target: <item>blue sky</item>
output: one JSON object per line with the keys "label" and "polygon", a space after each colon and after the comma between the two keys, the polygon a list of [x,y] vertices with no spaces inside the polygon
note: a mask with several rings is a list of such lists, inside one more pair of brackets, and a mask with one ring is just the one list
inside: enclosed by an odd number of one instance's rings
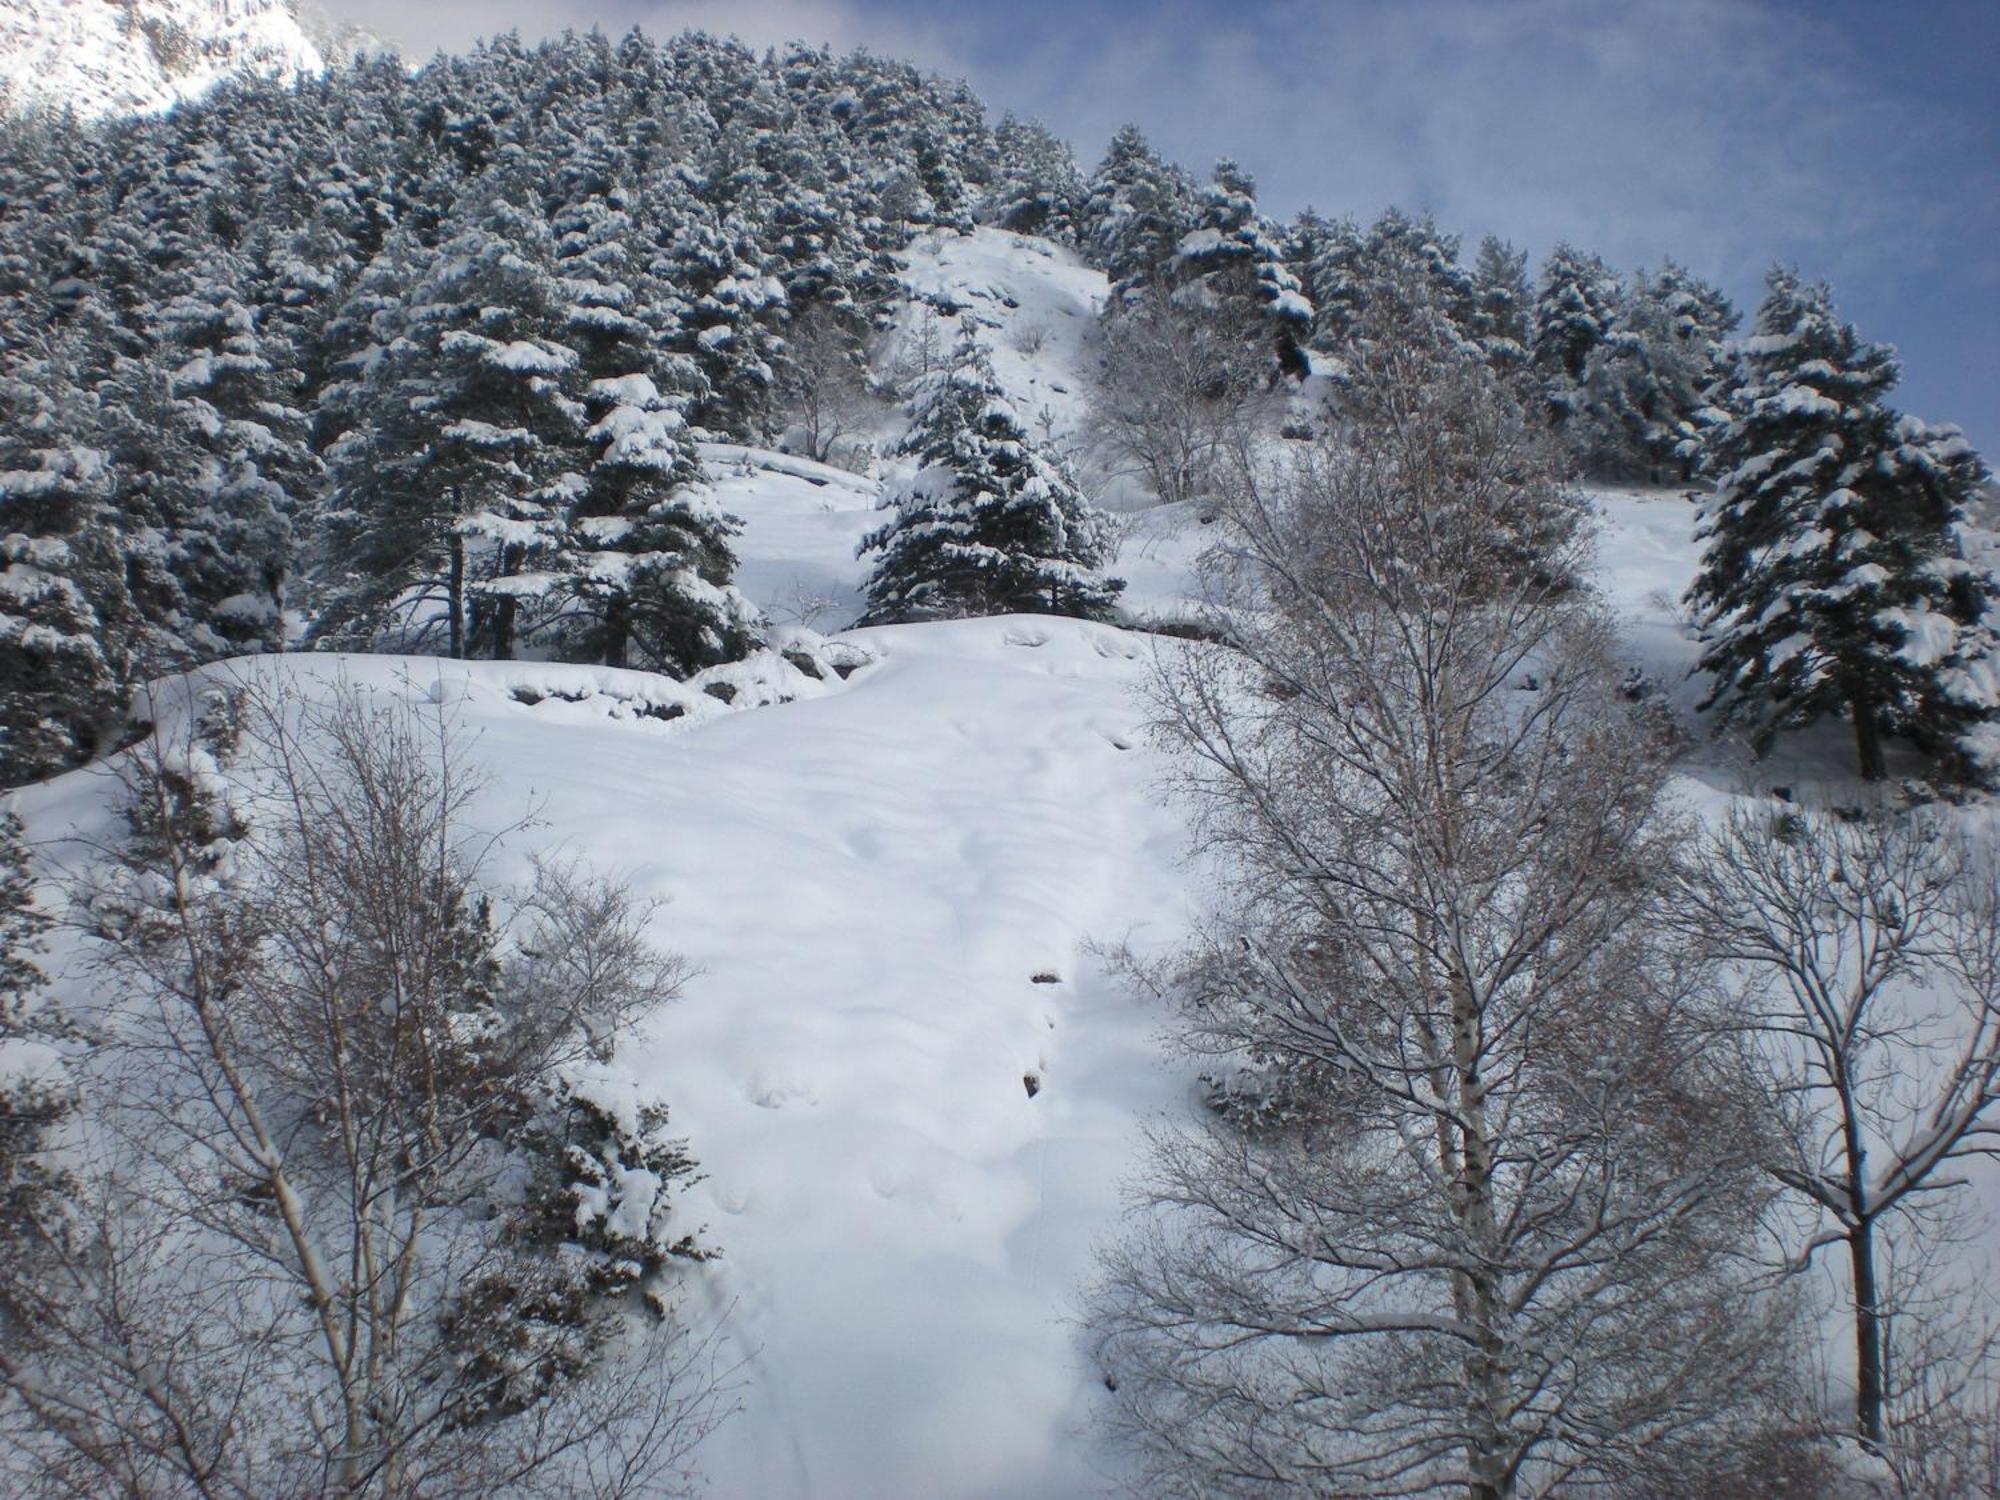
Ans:
{"label": "blue sky", "polygon": [[695,24],[764,45],[795,37],[872,49],[968,78],[992,110],[1037,115],[1072,141],[1087,169],[1118,123],[1136,120],[1160,149],[1199,173],[1227,153],[1256,174],[1265,210],[1284,217],[1304,205],[1369,219],[1391,204],[1428,208],[1471,244],[1493,231],[1540,255],[1564,238],[1629,269],[1670,255],[1722,284],[1750,316],[1766,266],[1779,259],[1832,282],[1842,311],[1867,337],[1897,345],[1906,367],[1898,404],[1931,420],[1959,422],[1992,462],[2000,463],[2000,11],[1994,0],[1358,0],[988,0],[431,0],[332,0],[331,5],[416,53],[514,27],[531,36],[593,25],[667,33]]}

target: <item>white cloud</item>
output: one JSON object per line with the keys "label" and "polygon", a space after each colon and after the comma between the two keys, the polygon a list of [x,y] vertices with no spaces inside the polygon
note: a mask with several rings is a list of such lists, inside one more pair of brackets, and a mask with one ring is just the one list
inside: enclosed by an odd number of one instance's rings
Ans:
{"label": "white cloud", "polygon": [[1198,167],[1218,151],[1233,151],[1259,174],[1267,203],[1372,215],[1391,203],[1432,208],[1449,227],[1499,232],[1539,248],[1567,236],[1628,264],[1670,252],[1714,274],[1817,247],[1902,256],[1922,249],[1925,205],[1898,170],[1930,132],[1921,119],[1863,91],[1816,51],[1806,19],[1724,0],[1663,0],[1611,7],[1592,0],[1446,0],[1432,4],[1294,4],[1246,9],[1236,25],[1205,9],[1166,10],[1144,39],[1109,34],[1050,43],[1017,61],[983,64],[976,80],[1003,102],[1038,109],[1094,149],[1122,116],[1136,117],[1165,149]]}

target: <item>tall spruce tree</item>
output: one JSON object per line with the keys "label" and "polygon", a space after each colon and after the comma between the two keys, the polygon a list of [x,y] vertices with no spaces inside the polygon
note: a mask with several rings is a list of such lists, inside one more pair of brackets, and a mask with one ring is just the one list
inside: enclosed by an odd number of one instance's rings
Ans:
{"label": "tall spruce tree", "polygon": [[40,991],[46,979],[34,959],[53,920],[37,908],[22,823],[11,808],[0,806],[0,1339],[17,1348],[32,1321],[32,1313],[10,1291],[44,1265],[72,1185],[67,1182],[51,1151],[55,1129],[74,1107],[73,1093],[63,1078],[52,1043],[64,1030],[58,1011]]}
{"label": "tall spruce tree", "polygon": [[1351,218],[1328,221],[1308,210],[1295,226],[1294,237],[1301,280],[1315,310],[1311,347],[1328,353],[1343,349],[1358,319],[1363,298],[1358,267],[1364,248],[1363,234]]}
{"label": "tall spruce tree", "polygon": [[914,427],[901,450],[919,464],[915,476],[883,502],[896,515],[863,541],[861,551],[880,553],[867,588],[868,609],[861,623],[874,624],[1015,612],[1107,618],[1124,583],[1101,575],[1115,544],[1109,520],[1090,505],[1061,461],[1039,450],[998,384],[988,356],[967,325],[955,345],[951,362],[921,400]]}
{"label": "tall spruce tree", "polygon": [[1716,289],[1669,260],[1657,274],[1637,273],[1621,296],[1612,328],[1587,358],[1580,390],[1579,418],[1570,434],[1572,449],[1588,471],[1608,477],[1636,479],[1654,483],[1691,479],[1698,463],[1711,390],[1726,368],[1723,341],[1739,320],[1725,297]]}
{"label": "tall spruce tree", "polygon": [[[237,297],[236,287],[218,275],[204,275],[161,313],[170,339],[164,351],[175,361],[170,386],[175,418],[187,429],[200,455],[201,486],[209,497],[209,509],[221,522],[239,586],[216,624],[233,649],[282,650],[285,638],[286,585],[293,565],[295,519],[314,501],[324,471],[309,442],[309,417],[298,400],[302,379],[282,338],[266,337],[256,310]],[[235,285],[248,285],[247,272]]]}
{"label": "tall spruce tree", "polygon": [[470,204],[407,297],[400,332],[373,358],[358,396],[361,420],[332,447],[334,568],[346,576],[322,629],[369,641],[387,630],[412,645],[442,623],[450,655],[511,656],[528,606],[531,626],[564,577],[569,511],[583,487],[582,404],[549,231],[540,218],[498,195]]}
{"label": "tall spruce tree", "polygon": [[1882,401],[1900,373],[1891,349],[1863,342],[1833,311],[1829,289],[1777,267],[1726,401],[1727,423],[1715,431],[1706,457],[1716,485],[1697,532],[1706,549],[1688,597],[1708,629],[1701,665],[1716,679],[1707,701],[1752,724],[1752,744],[1763,750],[1777,733],[1844,710],[1853,723],[1860,773],[1870,780],[1886,775],[1885,734],[1905,733],[1955,774],[1991,779],[2000,768],[2000,595],[1992,578],[1964,559],[1956,527],[1985,467],[1958,433],[1899,416]]}
{"label": "tall spruce tree", "polygon": [[286,493],[259,473],[232,433],[205,399],[183,395],[172,374],[148,360],[124,359],[100,390],[101,431],[110,470],[131,598],[138,626],[138,664],[144,672],[174,670],[223,656],[277,648],[283,640],[282,591],[292,549]]}
{"label": "tall spruce tree", "polygon": [[1271,379],[1281,374],[1303,379],[1309,368],[1302,348],[1310,336],[1314,311],[1289,265],[1272,227],[1258,215],[1253,177],[1228,158],[1217,161],[1210,184],[1202,194],[1195,226],[1179,243],[1168,273],[1178,298],[1193,295],[1199,303],[1216,309],[1241,329],[1246,342],[1269,350]]}
{"label": "tall spruce tree", "polygon": [[981,215],[1002,229],[1049,238],[1065,244],[1075,245],[1087,189],[1070,147],[1037,120],[1021,120],[1009,113],[994,130],[999,167]]}
{"label": "tall spruce tree", "polygon": [[1114,135],[1104,159],[1090,178],[1083,213],[1082,244],[1087,257],[1105,271],[1118,295],[1128,294],[1151,281],[1170,260],[1192,221],[1191,191],[1184,174],[1157,155],[1136,125],[1127,124]]}
{"label": "tall spruce tree", "polygon": [[1489,364],[1499,373],[1510,374],[1527,366],[1532,338],[1530,323],[1531,292],[1526,271],[1526,253],[1490,234],[1481,240],[1472,271],[1472,293],[1471,334],[1484,350]]}
{"label": "tall spruce tree", "polygon": [[679,676],[743,655],[756,636],[755,609],[729,584],[735,561],[728,542],[738,524],[703,494],[690,491],[702,470],[687,412],[707,387],[692,356],[669,352],[684,331],[685,302],[652,272],[633,215],[644,207],[617,182],[611,169],[580,175],[571,167],[572,199],[556,215],[558,281],[566,303],[567,342],[578,351],[589,465],[570,513],[572,573],[550,647],[560,656],[642,667]]}
{"label": "tall spruce tree", "polygon": [[1612,332],[1621,296],[1619,278],[1601,258],[1560,242],[1544,264],[1533,316],[1533,363],[1541,374],[1552,413],[1558,422],[1566,419],[1581,406],[1580,389],[1590,355]]}
{"label": "tall spruce tree", "polygon": [[13,786],[73,765],[98,750],[123,701],[131,654],[130,604],[112,496],[112,476],[93,400],[75,386],[64,349],[17,350],[17,361],[0,371],[0,786]]}
{"label": "tall spruce tree", "polygon": [[576,585],[585,610],[562,654],[580,653],[613,666],[637,666],[679,677],[743,655],[756,643],[760,622],[754,607],[730,582],[736,564],[730,541],[741,525],[695,482],[700,472],[680,396],[661,392],[648,375],[638,373],[592,381],[584,398],[593,419],[585,435],[594,452],[584,513],[576,520],[577,539],[587,558]]}

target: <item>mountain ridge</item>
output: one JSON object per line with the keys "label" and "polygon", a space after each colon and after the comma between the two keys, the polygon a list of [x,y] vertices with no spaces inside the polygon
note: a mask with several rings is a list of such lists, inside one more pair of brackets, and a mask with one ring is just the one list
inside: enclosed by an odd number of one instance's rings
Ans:
{"label": "mountain ridge", "polygon": [[321,71],[332,56],[381,50],[377,40],[298,0],[11,0],[0,20],[0,109],[72,111],[84,119],[159,112],[202,94],[225,78],[246,74],[291,80]]}

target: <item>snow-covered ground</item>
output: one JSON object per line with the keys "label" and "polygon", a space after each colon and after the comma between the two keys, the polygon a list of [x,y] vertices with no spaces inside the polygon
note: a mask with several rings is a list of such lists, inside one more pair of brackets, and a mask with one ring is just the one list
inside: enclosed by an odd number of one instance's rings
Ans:
{"label": "snow-covered ground", "polygon": [[1079,444],[1084,436],[1088,376],[1099,340],[1096,317],[1109,293],[1103,273],[1085,266],[1074,252],[1039,238],[983,227],[966,236],[936,232],[920,237],[906,254],[903,281],[912,296],[897,318],[892,346],[905,360],[914,357],[929,328],[941,354],[949,354],[954,317],[971,317],[991,351],[994,372],[1037,438]]}
{"label": "snow-covered ground", "polygon": [[[664,722],[564,700],[592,690],[612,702],[633,685],[588,669],[371,658],[292,657],[309,681],[348,680],[421,705],[444,700],[472,757],[492,778],[479,810],[496,827],[537,803],[540,827],[514,838],[493,873],[506,879],[537,849],[580,853],[669,902],[656,934],[703,971],[621,1060],[648,1095],[668,1101],[708,1175],[682,1202],[725,1257],[696,1276],[696,1320],[719,1318],[742,1365],[744,1411],[704,1451],[714,1494],[729,1496],[978,1496],[1076,1494],[1097,1486],[1093,1446],[1080,1435],[1091,1383],[1066,1320],[1093,1241],[1111,1225],[1142,1120],[1179,1102],[1185,1086],[1153,1059],[1157,1014],[1106,974],[1091,942],[1161,945],[1183,930],[1189,905],[1180,822],[1153,789],[1158,764],[1143,744],[1133,688],[1145,672],[1149,638],[1080,622],[1012,618],[855,632],[875,662],[799,701]],[[104,778],[83,772],[25,792],[20,803],[45,854],[61,861],[106,829]]]}
{"label": "snow-covered ground", "polygon": [[[493,873],[518,876],[539,849],[577,853],[667,901],[656,936],[702,970],[620,1058],[643,1092],[667,1102],[707,1176],[681,1202],[723,1257],[691,1274],[690,1309],[724,1329],[742,1381],[742,1410],[702,1451],[713,1494],[726,1497],[1048,1497],[1098,1492],[1116,1466],[1087,1424],[1095,1382],[1070,1319],[1095,1244],[1117,1229],[1120,1189],[1148,1118],[1193,1107],[1192,1083],[1156,1043],[1163,1016],[1106,969],[1105,947],[1155,951],[1175,943],[1201,899],[1199,872],[1182,861],[1187,830],[1144,735],[1141,688],[1160,637],[1075,621],[1013,617],[798,637],[793,649],[848,672],[806,673],[776,657],[728,671],[733,701],[634,674],[552,666],[313,656],[265,665],[323,681],[335,674],[453,712],[469,755],[492,774],[479,811],[496,828],[538,800],[540,826],[510,841]],[[856,614],[865,566],[853,549],[877,519],[874,481],[758,450],[708,449],[709,482],[743,522],[741,584],[774,617],[837,631]],[[917,247],[911,281],[998,320],[996,365],[1018,399],[1045,390],[1058,433],[1075,433],[1074,390],[1101,277],[1013,236],[985,235]],[[1625,627],[1632,658],[1685,708],[1700,694],[1685,676],[1696,652],[1675,605],[1694,567],[1693,505],[1675,492],[1604,491],[1598,576]],[[1730,745],[1697,744],[1682,782],[1691,805],[1706,813],[1748,787],[1846,777],[1847,741],[1835,726],[1756,766]],[[1120,565],[1135,612],[1173,612],[1206,531],[1188,514],[1157,509],[1131,517]],[[108,826],[105,777],[84,771],[23,792],[18,802],[45,857],[70,862]],[[1018,322],[1048,325],[1048,334],[1010,360],[1005,337]]]}
{"label": "snow-covered ground", "polygon": [[[1150,1051],[1157,1016],[1106,975],[1089,942],[1170,942],[1186,921],[1180,823],[1158,798],[1131,688],[1143,672],[1146,644],[1114,630],[1058,620],[997,619],[856,633],[882,659],[837,696],[739,717],[677,740],[649,783],[650,815],[592,853],[641,867],[647,886],[673,893],[669,935],[708,972],[636,1051],[632,1065],[670,1099],[710,1175],[691,1198],[728,1258],[712,1285],[750,1356],[746,1411],[706,1457],[718,1495],[1073,1495],[1093,1486],[1090,1445],[1077,1439],[1090,1384],[1065,1319],[1093,1239],[1111,1222],[1140,1121],[1176,1100],[1179,1087]],[[592,785],[556,789],[551,808],[563,827],[617,819],[618,794]]]}
{"label": "snow-covered ground", "polygon": [[42,104],[57,110],[70,108],[83,117],[162,110],[203,93],[222,79],[240,73],[292,78],[318,72],[326,65],[322,48],[310,32],[345,50],[338,28],[302,24],[296,0],[8,0],[0,9],[0,107]]}

